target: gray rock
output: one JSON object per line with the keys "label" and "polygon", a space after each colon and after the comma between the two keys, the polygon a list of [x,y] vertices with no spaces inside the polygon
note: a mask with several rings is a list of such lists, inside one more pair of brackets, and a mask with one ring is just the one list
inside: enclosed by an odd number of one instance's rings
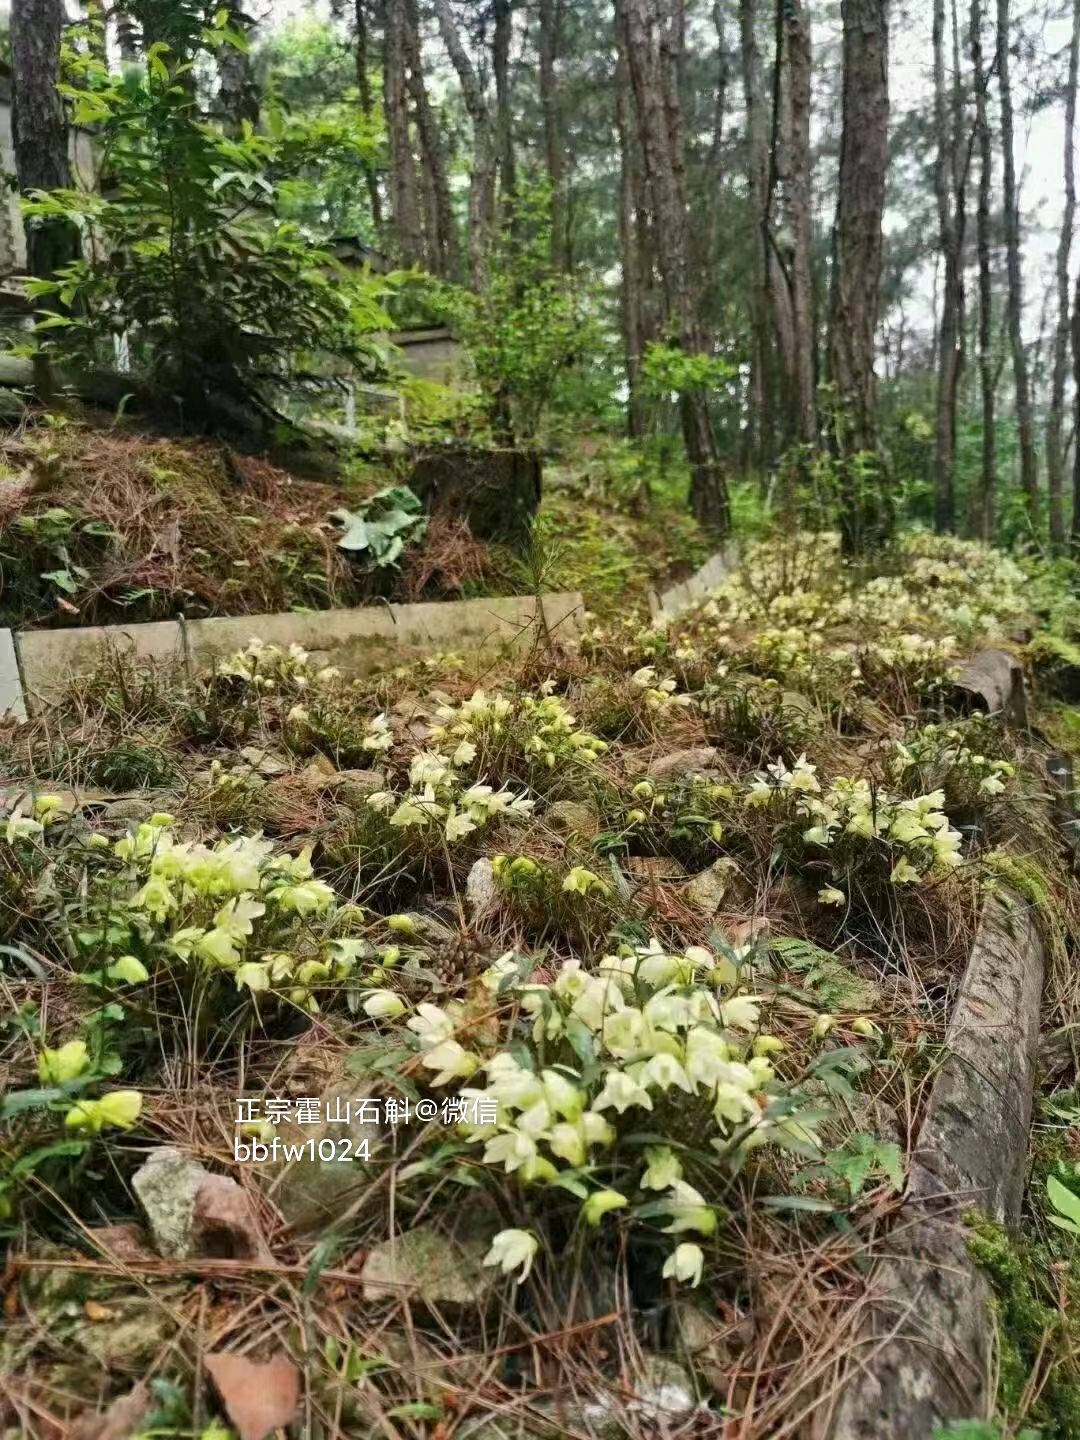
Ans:
{"label": "gray rock", "polygon": [[382,1140],[382,1129],[378,1118],[365,1118],[361,1102],[374,1098],[377,1091],[369,1079],[338,1076],[321,1093],[319,1111],[325,1118],[328,1103],[339,1106],[330,1113],[341,1113],[348,1106],[348,1123],[326,1122],[306,1126],[285,1121],[277,1131],[282,1143],[295,1146],[312,1141],[317,1156],[320,1140],[351,1141],[353,1160],[306,1158],[282,1162],[268,1173],[272,1176],[267,1193],[297,1234],[311,1234],[344,1217],[370,1183],[370,1173],[363,1159],[364,1148],[372,1160]]}
{"label": "gray rock", "polygon": [[25,400],[14,390],[6,388],[0,388],[0,424],[16,424],[24,418],[27,408]]}
{"label": "gray rock", "polygon": [[669,1423],[686,1417],[698,1408],[693,1380],[684,1367],[667,1357],[644,1354],[641,1371],[634,1383],[634,1398],[630,1406],[641,1418],[654,1424]]}
{"label": "gray rock", "polygon": [[292,767],[287,759],[270,751],[266,747],[257,745],[248,745],[240,748],[239,755],[247,766],[268,777],[276,777],[289,773]]}
{"label": "gray rock", "polygon": [[119,821],[141,823],[157,812],[169,812],[179,799],[174,792],[164,791],[149,791],[144,794],[126,797],[104,804],[98,813],[103,820],[115,822]]}
{"label": "gray rock", "polygon": [[495,903],[500,892],[494,873],[492,861],[485,856],[474,863],[469,873],[466,884],[466,897],[478,913],[484,911]]}
{"label": "gray rock", "polygon": [[671,1309],[671,1342],[680,1359],[686,1362],[709,1390],[723,1395],[727,1393],[730,1377],[738,1363],[738,1357],[723,1336],[723,1325],[692,1301],[676,1300]]}
{"label": "gray rock", "polygon": [[592,805],[581,801],[569,800],[563,800],[553,803],[545,813],[544,818],[551,828],[566,835],[575,835],[584,839],[592,839],[599,833],[601,828],[598,814]]}
{"label": "gray rock", "polygon": [[682,893],[686,900],[710,917],[719,909],[740,869],[732,858],[724,857],[715,862],[706,870],[693,877],[684,887]]}
{"label": "gray rock", "polygon": [[323,787],[332,793],[340,803],[357,807],[362,806],[370,795],[385,789],[387,784],[385,772],[377,769],[352,769],[341,771],[327,778]]}
{"label": "gray rock", "polygon": [[502,1280],[498,1268],[484,1266],[483,1261],[495,1234],[502,1228],[497,1217],[489,1209],[476,1207],[460,1212],[452,1234],[433,1223],[423,1223],[371,1249],[362,1270],[363,1296],[368,1303],[407,1296],[438,1310],[447,1307],[462,1309],[484,1307]]}
{"label": "gray rock", "polygon": [[132,1177],[132,1185],[145,1213],[150,1234],[157,1252],[166,1258],[182,1259],[191,1256],[194,1242],[194,1215],[196,1196],[208,1173],[199,1162],[172,1147],[161,1147],[152,1151],[143,1165]]}
{"label": "gray rock", "polygon": [[662,780],[671,780],[687,775],[703,775],[710,776],[718,771],[720,760],[720,753],[713,747],[705,746],[686,749],[659,756],[650,763],[647,773],[650,778]]}

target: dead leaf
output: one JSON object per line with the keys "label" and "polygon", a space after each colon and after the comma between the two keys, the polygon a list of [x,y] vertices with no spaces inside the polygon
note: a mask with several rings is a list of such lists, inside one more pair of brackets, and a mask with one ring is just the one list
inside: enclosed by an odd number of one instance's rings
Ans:
{"label": "dead leaf", "polygon": [[90,1299],[84,1303],[84,1312],[87,1318],[94,1322],[105,1322],[113,1320],[119,1316],[117,1311]]}
{"label": "dead leaf", "polygon": [[280,1355],[265,1363],[251,1361],[243,1356],[224,1352],[205,1356],[205,1366],[213,1381],[229,1418],[242,1440],[264,1440],[273,1430],[289,1425],[299,1407],[299,1369],[286,1356]]}
{"label": "dead leaf", "polygon": [[140,1382],[128,1395],[118,1398],[102,1413],[87,1413],[78,1418],[69,1432],[69,1440],[128,1440],[141,1429],[143,1420],[152,1407],[152,1398],[146,1385]]}
{"label": "dead leaf", "polygon": [[56,603],[59,610],[63,613],[72,616],[79,615],[79,608],[62,597],[57,597]]}

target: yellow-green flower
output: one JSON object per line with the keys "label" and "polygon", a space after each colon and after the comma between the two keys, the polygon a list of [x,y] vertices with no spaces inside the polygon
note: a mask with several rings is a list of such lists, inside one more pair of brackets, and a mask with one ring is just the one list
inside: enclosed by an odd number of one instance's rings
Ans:
{"label": "yellow-green flower", "polygon": [[75,1103],[65,1116],[65,1125],[71,1129],[86,1129],[96,1134],[107,1127],[128,1129],[132,1127],[140,1114],[143,1096],[138,1092],[129,1090],[117,1090],[95,1100],[82,1100]]}
{"label": "yellow-green flower", "polygon": [[89,1064],[89,1056],[86,1044],[81,1040],[72,1040],[57,1049],[45,1049],[38,1060],[37,1070],[39,1079],[43,1084],[62,1084],[77,1077],[85,1071]]}

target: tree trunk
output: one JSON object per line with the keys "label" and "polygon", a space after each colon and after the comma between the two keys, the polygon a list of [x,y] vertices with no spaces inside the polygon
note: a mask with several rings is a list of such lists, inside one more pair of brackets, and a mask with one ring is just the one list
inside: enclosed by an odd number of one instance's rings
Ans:
{"label": "tree trunk", "polygon": [[[941,320],[938,342],[938,371],[934,460],[935,526],[939,534],[955,530],[955,503],[954,482],[958,393],[965,358],[964,343],[963,251],[965,222],[963,161],[958,153],[962,143],[946,88],[945,59],[945,0],[934,0],[933,23],[935,150],[934,182],[939,224],[939,239],[945,270]],[[954,74],[952,81],[954,97],[960,78]]]}
{"label": "tree trunk", "polygon": [[853,555],[883,542],[892,531],[892,518],[885,485],[855,459],[862,454],[878,455],[878,433],[874,363],[882,252],[882,225],[888,166],[888,0],[842,0],[843,42],[842,118],[829,341],[831,377],[836,393],[835,439],[844,487],[842,525],[845,551]]}
{"label": "tree trunk", "polygon": [[730,65],[726,32],[725,7],[722,0],[716,0],[713,6],[713,21],[717,44],[717,64],[713,130],[711,141],[710,170],[710,182],[719,191],[725,178],[723,149]]}
{"label": "tree trunk", "polygon": [[763,466],[772,447],[771,399],[769,381],[769,273],[767,231],[768,178],[768,144],[762,70],[757,35],[757,0],[740,0],[739,8],[742,72],[746,118],[746,162],[752,235],[753,271],[748,299],[751,334],[750,394],[748,419],[750,460],[758,469]]}
{"label": "tree trunk", "polygon": [[1074,557],[1080,557],[1080,276],[1078,274],[1074,293],[1071,323],[1071,334],[1074,392],[1073,507],[1070,540]]}
{"label": "tree trunk", "polygon": [[989,84],[982,49],[982,0],[972,0],[970,16],[970,38],[976,111],[976,130],[980,159],[980,172],[976,222],[979,304],[978,353],[982,414],[982,438],[981,471],[978,485],[973,487],[969,505],[969,530],[973,537],[991,541],[996,533],[995,506],[996,478],[996,429],[995,402],[996,380],[993,361],[993,285],[991,243],[991,220],[993,141],[987,113],[987,92]]}
{"label": "tree trunk", "polygon": [[257,126],[260,112],[260,98],[252,73],[249,54],[246,47],[250,31],[254,28],[254,23],[243,11],[237,0],[229,0],[221,7],[228,10],[229,27],[244,37],[245,48],[230,44],[222,44],[216,53],[219,82],[219,104],[224,131],[235,139],[242,134],[245,122],[253,128]]}
{"label": "tree trunk", "polygon": [[627,431],[631,439],[641,439],[645,433],[644,398],[641,393],[641,365],[644,346],[644,316],[640,234],[637,209],[638,183],[638,164],[637,149],[630,113],[629,79],[624,47],[621,42],[622,27],[617,25],[618,57],[615,75],[616,122],[620,151],[619,229],[621,282],[621,312],[628,397],[627,410]]}
{"label": "tree trunk", "polygon": [[501,195],[506,209],[512,213],[517,191],[516,165],[513,130],[513,120],[509,62],[512,33],[512,0],[494,0],[494,28],[492,54],[496,96],[496,115],[497,145]]}
{"label": "tree trunk", "polygon": [[1060,548],[1065,539],[1063,425],[1069,342],[1069,312],[1070,298],[1069,265],[1076,205],[1074,152],[1077,88],[1080,71],[1080,0],[1073,0],[1072,22],[1065,118],[1064,171],[1065,202],[1056,260],[1058,315],[1054,343],[1050,406],[1048,414],[1046,439],[1050,539],[1054,548]]}
{"label": "tree trunk", "polygon": [[482,288],[486,277],[494,215],[495,154],[493,127],[489,106],[469,55],[463,44],[448,0],[435,0],[435,9],[442,39],[459,79],[466,108],[473,126],[474,148],[470,188],[469,260],[470,282],[475,289]]}
{"label": "tree trunk", "polygon": [[1019,210],[1015,169],[1013,108],[1009,64],[1009,0],[997,0],[997,43],[996,56],[999,84],[1004,175],[1003,200],[1007,266],[1007,314],[1009,338],[1013,361],[1022,489],[1032,521],[1036,518],[1038,502],[1038,481],[1027,357],[1022,336],[1023,297]]}
{"label": "tree trunk", "polygon": [[410,132],[407,91],[405,38],[408,24],[407,0],[383,0],[384,26],[383,63],[384,99],[389,146],[391,225],[395,257],[405,266],[419,265],[423,259],[423,251],[415,160]]}
{"label": "tree trunk", "polygon": [[790,438],[813,446],[817,440],[815,350],[813,315],[811,163],[810,136],[812,66],[809,21],[803,0],[777,0],[777,70],[774,94],[774,137],[771,163],[781,214],[775,227],[767,214],[766,224],[775,324],[788,392],[786,408]]}
{"label": "tree trunk", "polygon": [[[12,68],[12,130],[17,183],[22,194],[70,187],[72,181],[68,145],[68,129],[62,100],[59,94],[61,39],[64,22],[63,0],[12,0],[10,13]],[[65,220],[34,220],[26,224],[27,272],[35,278],[50,278],[79,255],[78,231]],[[52,392],[51,369],[44,353],[35,358],[35,379],[40,397],[47,402]]]}
{"label": "tree trunk", "polygon": [[[374,115],[373,99],[368,71],[368,35],[367,0],[355,0],[355,59],[360,109],[365,121],[370,125]],[[377,233],[382,227],[382,206],[377,173],[374,165],[365,159],[363,167],[372,215],[372,222]]]}
{"label": "tree trunk", "polygon": [[556,271],[568,268],[563,187],[564,156],[556,70],[562,15],[562,0],[539,0],[538,60],[539,64],[539,96],[543,120],[545,161],[550,194],[550,212],[552,263]]}
{"label": "tree trunk", "polygon": [[[633,92],[644,172],[652,203],[657,261],[668,333],[688,355],[701,348],[692,313],[687,275],[686,214],[680,191],[681,162],[675,159],[676,145],[681,146],[681,120],[677,83],[673,80],[682,59],[671,52],[681,42],[682,26],[679,6],[671,10],[645,0],[616,0],[624,32],[628,68]],[[722,536],[730,532],[730,518],[727,488],[718,463],[707,392],[696,386],[687,386],[679,395],[679,412],[687,460],[691,471],[690,503],[696,518]]]}
{"label": "tree trunk", "polygon": [[437,122],[432,110],[424,81],[417,0],[404,0],[408,25],[404,39],[408,89],[413,101],[425,186],[426,209],[427,265],[433,274],[452,279],[458,270],[458,249],[446,163]]}

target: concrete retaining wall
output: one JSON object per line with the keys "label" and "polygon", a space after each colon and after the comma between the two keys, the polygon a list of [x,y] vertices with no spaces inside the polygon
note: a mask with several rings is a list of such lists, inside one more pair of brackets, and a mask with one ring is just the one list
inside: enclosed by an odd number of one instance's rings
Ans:
{"label": "concrete retaining wall", "polygon": [[[483,649],[517,643],[536,634],[537,606],[534,596],[398,605],[387,605],[316,612],[215,618],[190,622],[170,621],[122,626],[0,633],[0,716],[7,710],[23,719],[35,702],[55,699],[72,679],[95,669],[107,651],[137,661],[184,664],[191,670],[204,668],[256,638],[282,646],[296,643],[343,668],[356,670],[371,666],[398,647]],[[543,618],[556,639],[574,633],[583,602],[578,592],[543,596]]]}
{"label": "concrete retaining wall", "polygon": [[876,1266],[870,1285],[869,1322],[850,1363],[827,1436],[834,1440],[925,1440],[947,1422],[984,1415],[993,1382],[994,1327],[989,1283],[969,1255],[963,1213],[972,1206],[1005,1226],[1018,1222],[1022,1202],[1036,1064],[1045,954],[1032,911],[1018,897],[988,900],[948,1028],[945,1060],[936,1074],[913,1158],[904,1204],[888,1238],[889,1256]]}
{"label": "concrete retaining wall", "polygon": [[716,553],[688,579],[660,593],[653,591],[648,595],[651,618],[654,624],[672,620],[726,580],[735,566],[738,552],[731,546]]}

